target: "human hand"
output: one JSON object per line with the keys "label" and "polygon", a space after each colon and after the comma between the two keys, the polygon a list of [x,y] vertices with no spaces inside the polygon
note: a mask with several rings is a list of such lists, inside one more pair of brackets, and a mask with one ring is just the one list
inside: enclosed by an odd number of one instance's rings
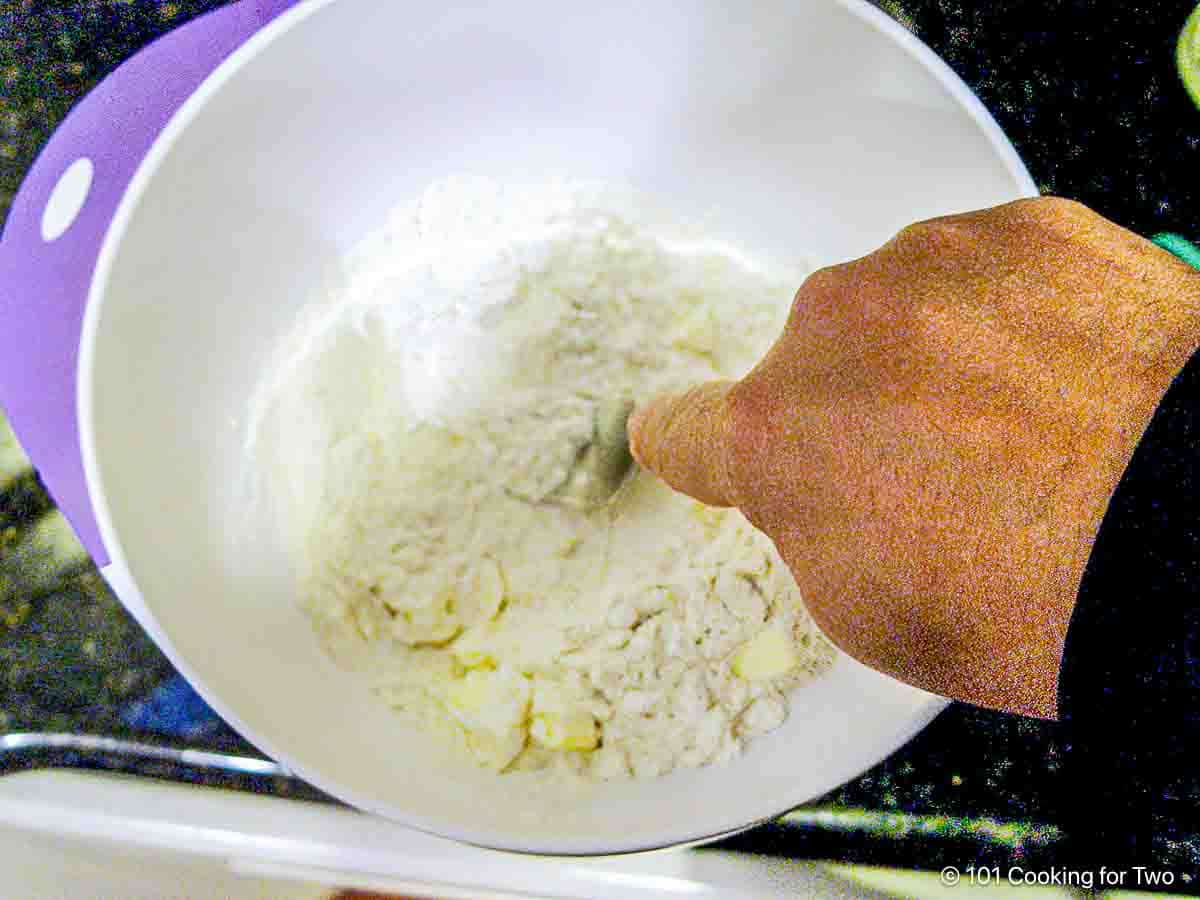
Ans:
{"label": "human hand", "polygon": [[631,448],[641,465],[702,502],[737,506],[774,541],[790,567],[820,628],[843,650],[873,668],[942,695],[1030,715],[1053,717],[1063,643],[1085,564],[1109,499],[1164,391],[1200,343],[1200,276],[1174,257],[1074,202],[1042,197],[911,225],[872,255],[816,272],[800,286],[784,334],[742,382],[706,384],[639,409],[629,421]]}

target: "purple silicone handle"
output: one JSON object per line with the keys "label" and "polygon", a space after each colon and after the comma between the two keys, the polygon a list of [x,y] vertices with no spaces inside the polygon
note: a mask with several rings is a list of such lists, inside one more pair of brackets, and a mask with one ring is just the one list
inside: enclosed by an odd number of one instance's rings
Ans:
{"label": "purple silicone handle", "polygon": [[[34,163],[14,200],[0,240],[0,400],[14,430],[50,493],[99,567],[109,562],[88,494],[81,454],[76,408],[77,361],[84,310],[99,249],[119,203],[135,171],[166,123],[191,93],[236,47],[297,0],[244,0],[194,19],[148,46],[118,68],[74,107]],[[61,236],[47,243],[42,236],[42,215],[51,193],[68,167],[83,156],[91,160],[94,170],[90,190],[77,217]]]}

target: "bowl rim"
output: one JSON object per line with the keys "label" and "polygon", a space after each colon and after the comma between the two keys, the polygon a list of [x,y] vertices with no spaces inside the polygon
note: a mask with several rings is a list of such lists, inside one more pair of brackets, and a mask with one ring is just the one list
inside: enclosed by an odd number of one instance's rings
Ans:
{"label": "bowl rim", "polygon": [[[112,518],[98,458],[93,377],[97,341],[107,289],[120,245],[144,194],[168,153],[211,98],[257,54],[298,24],[338,0],[300,0],[241,44],[210,73],[170,118],[138,166],[103,237],[88,293],[80,337],[76,405],[86,482],[102,540],[122,584],[133,591],[141,605],[138,620],[173,665],[220,716],[259,749],[314,786],[359,808],[419,831],[481,847],[522,853],[567,856],[617,855],[698,844],[733,835],[769,821],[812,798],[781,793],[778,811],[743,824],[714,831],[685,823],[647,843],[632,845],[618,841],[585,839],[517,841],[465,827],[444,827],[350,791],[304,765],[296,765],[232,710],[204,684],[144,603]],[[930,73],[975,123],[1024,196],[1037,196],[1038,189],[1016,150],[986,107],[945,61],[904,26],[865,0],[825,0],[847,11],[867,27],[887,37]],[[884,759],[908,742],[949,704],[949,700],[929,694],[916,708],[906,727],[892,735],[879,759]]]}

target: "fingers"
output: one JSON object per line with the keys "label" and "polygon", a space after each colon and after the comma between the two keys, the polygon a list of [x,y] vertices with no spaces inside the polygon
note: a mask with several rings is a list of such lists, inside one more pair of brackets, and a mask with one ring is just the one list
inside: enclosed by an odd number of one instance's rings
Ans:
{"label": "fingers", "polygon": [[631,452],[642,467],[656,474],[673,488],[709,505],[718,506],[735,506],[728,468],[731,427],[728,398],[733,382],[709,382],[692,388],[682,394],[661,395],[634,412],[628,423]]}

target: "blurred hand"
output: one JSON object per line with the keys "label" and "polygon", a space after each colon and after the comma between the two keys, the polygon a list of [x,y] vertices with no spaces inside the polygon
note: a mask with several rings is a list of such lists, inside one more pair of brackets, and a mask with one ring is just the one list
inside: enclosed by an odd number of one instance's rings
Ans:
{"label": "blurred hand", "polygon": [[1107,503],[1159,399],[1200,342],[1200,276],[1174,257],[1073,202],[1045,197],[911,225],[869,256],[816,272],[800,286],[785,331],[761,363],[741,382],[704,384],[683,395],[657,399],[630,419],[631,446],[638,461],[677,489],[709,504],[737,506],[777,544],[824,633],[852,657],[910,684],[980,705],[1054,718],[1057,678],[1064,639],[1085,564]]}

